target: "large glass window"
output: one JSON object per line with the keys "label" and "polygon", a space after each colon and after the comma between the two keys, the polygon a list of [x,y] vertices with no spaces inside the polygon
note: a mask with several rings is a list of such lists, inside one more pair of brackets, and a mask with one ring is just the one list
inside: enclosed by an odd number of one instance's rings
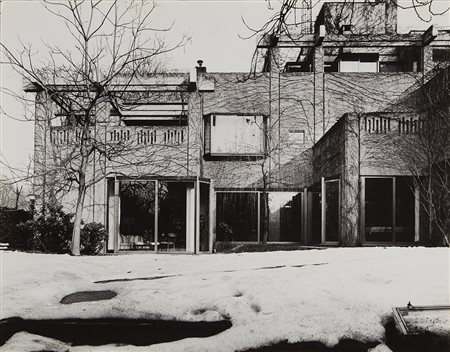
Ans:
{"label": "large glass window", "polygon": [[308,242],[313,243],[321,243],[321,216],[322,210],[321,203],[322,205],[321,192],[313,191],[308,194],[308,204],[309,202],[308,212],[310,220],[309,222],[310,230],[310,237]]}
{"label": "large glass window", "polygon": [[212,156],[229,155],[259,155],[263,153],[264,145],[264,120],[262,116],[257,116],[247,115],[243,116],[239,115],[211,115],[209,122],[210,134],[210,142],[209,151]]}
{"label": "large glass window", "polygon": [[210,184],[200,183],[200,239],[199,248],[200,252],[205,252],[209,251],[209,232],[210,220],[209,222],[210,214],[209,204],[210,194]]}
{"label": "large glass window", "polygon": [[258,193],[254,192],[250,193],[236,192],[218,192],[216,195],[216,229],[217,241],[258,241]]}
{"label": "large glass window", "polygon": [[269,212],[269,229],[268,242],[297,242],[301,241],[301,232],[299,219],[301,218],[301,195],[294,192],[269,192],[268,196]]}
{"label": "large glass window", "polygon": [[392,178],[365,178],[365,240],[369,242],[385,242],[393,240],[393,186],[393,182]]}
{"label": "large glass window", "polygon": [[396,218],[395,225],[395,238],[396,242],[413,242],[415,235],[415,204],[414,185],[410,178],[402,177],[397,177],[395,181],[396,199],[396,209],[395,214]]}
{"label": "large glass window", "polygon": [[326,212],[325,213],[325,241],[330,242],[338,242],[339,238],[339,180],[325,181]]}
{"label": "large glass window", "polygon": [[338,63],[339,72],[378,72],[378,54],[343,54]]}
{"label": "large glass window", "polygon": [[120,181],[120,220],[119,249],[123,250],[138,249],[146,249],[155,250],[154,230],[155,220],[155,181]]}
{"label": "large glass window", "polygon": [[388,177],[384,178],[365,178],[365,207],[364,211],[365,231],[365,241],[370,242],[413,242],[415,237],[415,228],[416,206],[415,202],[414,185],[410,177]]}
{"label": "large glass window", "polygon": [[[233,241],[238,242],[242,241],[255,242],[262,239],[265,224],[264,217],[264,205],[266,204],[262,192],[219,192],[216,194],[217,204],[216,210],[217,216],[216,227],[217,241]],[[268,242],[301,242],[302,224],[302,194],[295,192],[267,192],[267,202],[269,210],[268,217]]]}
{"label": "large glass window", "polygon": [[159,207],[158,220],[158,251],[162,252],[167,251],[186,251],[193,252],[195,224],[195,220],[193,212],[195,211],[195,194],[193,182],[159,182],[159,188],[158,203]]}

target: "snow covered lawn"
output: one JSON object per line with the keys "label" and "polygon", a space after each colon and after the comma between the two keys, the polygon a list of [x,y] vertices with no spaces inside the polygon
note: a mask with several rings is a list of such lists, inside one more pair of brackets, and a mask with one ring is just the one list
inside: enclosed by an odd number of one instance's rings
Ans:
{"label": "snow covered lawn", "polygon": [[[281,252],[202,255],[203,256],[142,254],[98,257],[71,257],[67,255],[53,255],[0,252],[2,273],[1,290],[1,318],[14,317],[41,319],[50,318],[82,318],[113,317],[174,319],[192,321],[210,321],[230,318],[233,325],[229,330],[209,338],[190,338],[175,342],[143,347],[121,346],[89,347],[90,351],[231,351],[272,344],[278,342],[320,341],[331,347],[343,338],[365,341],[382,341],[384,336],[383,320],[390,315],[392,306],[405,306],[410,300],[413,305],[450,305],[449,260],[449,248],[337,248],[335,249]],[[62,305],[59,300],[75,291],[112,290],[118,292],[117,296],[109,300]],[[16,348],[24,348],[23,343],[33,335],[22,333],[14,336],[4,347],[12,348],[16,338]],[[70,351],[86,351],[82,346],[71,348]]]}

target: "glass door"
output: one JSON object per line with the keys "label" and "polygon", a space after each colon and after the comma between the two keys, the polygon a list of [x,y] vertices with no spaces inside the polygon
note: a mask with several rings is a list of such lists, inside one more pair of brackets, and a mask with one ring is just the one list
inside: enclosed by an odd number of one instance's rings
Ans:
{"label": "glass door", "polygon": [[206,182],[199,182],[200,188],[200,204],[199,233],[199,246],[198,248],[199,252],[210,252],[210,226],[211,222],[210,215],[210,184]]}
{"label": "glass door", "polygon": [[370,178],[366,177],[365,180],[364,190],[365,194],[364,203],[364,226],[365,242],[391,242],[394,240],[393,233],[393,202],[394,178],[390,177],[378,178]]}
{"label": "glass door", "polygon": [[340,188],[339,180],[330,180],[325,182],[325,242],[338,242],[340,229],[339,212]]}
{"label": "glass door", "polygon": [[301,194],[296,192],[269,192],[268,195],[269,217],[269,229],[268,242],[301,242]]}
{"label": "glass door", "polygon": [[194,182],[158,181],[158,252],[194,252],[195,214],[195,193]]}
{"label": "glass door", "polygon": [[119,235],[118,233],[119,250],[149,250],[153,251],[156,249],[155,236],[155,181],[127,181],[120,181],[119,190],[120,198],[119,207]]}
{"label": "glass door", "polygon": [[415,201],[415,187],[414,183],[410,177],[396,177],[395,180],[395,242],[414,242],[415,238],[415,216],[416,218],[415,210],[416,206]]}

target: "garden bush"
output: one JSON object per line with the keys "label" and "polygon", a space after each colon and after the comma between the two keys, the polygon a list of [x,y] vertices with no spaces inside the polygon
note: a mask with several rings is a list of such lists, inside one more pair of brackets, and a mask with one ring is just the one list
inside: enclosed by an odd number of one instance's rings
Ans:
{"label": "garden bush", "polygon": [[[64,212],[61,206],[54,206],[46,209],[45,214],[41,213],[34,218],[17,225],[16,236],[19,242],[23,244],[21,247],[15,246],[13,248],[42,251],[48,253],[68,253],[70,249],[73,229],[73,220],[74,214]],[[92,255],[100,252],[107,235],[106,231],[101,223],[92,222],[84,225],[80,234],[80,250],[81,254]]]}
{"label": "garden bush", "polygon": [[101,223],[92,222],[85,224],[81,231],[81,241],[80,250],[81,254],[91,255],[98,254],[102,250],[103,244],[107,237],[107,233],[104,227]]}
{"label": "garden bush", "polygon": [[33,219],[18,225],[18,228],[21,233],[26,234],[31,238],[28,249],[32,249],[52,253],[67,253],[70,247],[73,225],[72,219],[74,214],[64,212],[61,206],[48,207],[45,213],[41,213]]}
{"label": "garden bush", "polygon": [[5,243],[9,243],[9,248],[16,249],[25,249],[29,247],[29,242],[31,239],[29,233],[23,233],[18,226],[19,224],[24,222],[30,220],[32,216],[31,212],[21,209],[12,209],[1,207],[0,210],[0,242]]}

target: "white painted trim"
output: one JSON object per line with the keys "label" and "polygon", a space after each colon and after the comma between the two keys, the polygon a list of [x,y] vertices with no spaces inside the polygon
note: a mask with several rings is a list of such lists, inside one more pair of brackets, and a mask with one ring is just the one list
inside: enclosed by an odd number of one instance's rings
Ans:
{"label": "white painted trim", "polygon": [[159,218],[158,220],[159,214],[159,181],[155,179],[155,215],[154,232],[155,248],[155,252],[158,253],[159,233]]}
{"label": "white painted trim", "polygon": [[213,180],[210,181],[209,190],[209,252],[212,253],[213,251],[213,247],[215,236],[213,236],[215,227],[216,217],[216,213],[215,194],[213,184]]}
{"label": "white painted trim", "polygon": [[325,179],[323,176],[321,179],[321,243],[323,244],[325,243],[326,229],[326,197],[325,199],[326,189]]}
{"label": "white painted trim", "polygon": [[420,190],[418,186],[416,185],[414,190],[415,204],[415,230],[414,241],[419,243],[420,239]]}

